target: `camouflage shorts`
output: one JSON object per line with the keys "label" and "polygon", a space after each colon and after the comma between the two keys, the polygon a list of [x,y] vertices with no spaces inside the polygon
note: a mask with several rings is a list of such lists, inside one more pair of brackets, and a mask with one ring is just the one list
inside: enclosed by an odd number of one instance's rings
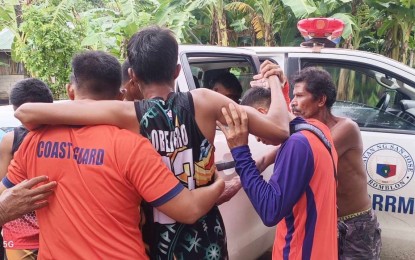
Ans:
{"label": "camouflage shorts", "polygon": [[366,213],[346,220],[344,222],[347,226],[347,232],[339,249],[340,254],[339,259],[342,260],[366,259],[364,260],[380,259],[381,244],[381,230],[376,216],[372,209]]}

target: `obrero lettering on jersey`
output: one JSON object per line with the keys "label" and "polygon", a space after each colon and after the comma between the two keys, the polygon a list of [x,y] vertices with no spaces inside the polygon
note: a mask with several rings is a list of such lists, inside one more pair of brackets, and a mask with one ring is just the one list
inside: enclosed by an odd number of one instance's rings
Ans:
{"label": "obrero lettering on jersey", "polygon": [[78,164],[95,165],[103,165],[104,157],[105,152],[104,149],[90,148],[74,147],[72,143],[68,142],[60,142],[44,141],[40,141],[37,146],[37,158],[62,159],[74,159]]}
{"label": "obrero lettering on jersey", "polygon": [[188,144],[188,137],[186,129],[184,123],[178,127],[176,127],[174,131],[152,130],[151,133],[151,142],[153,146],[157,151],[166,152],[174,152],[175,149],[183,147]]}

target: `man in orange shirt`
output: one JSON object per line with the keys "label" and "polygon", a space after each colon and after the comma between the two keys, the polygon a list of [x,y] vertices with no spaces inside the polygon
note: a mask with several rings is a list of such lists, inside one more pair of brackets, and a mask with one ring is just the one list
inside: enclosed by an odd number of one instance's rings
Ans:
{"label": "man in orange shirt", "polygon": [[[28,134],[16,154],[1,185],[0,190],[41,174],[48,175],[49,179],[58,183],[55,194],[50,197],[48,207],[37,211],[40,233],[39,259],[146,259],[141,233],[138,227],[140,216],[138,206],[143,199],[171,218],[184,223],[193,223],[211,208],[224,188],[223,181],[219,180],[208,187],[190,191],[184,188],[165,165],[148,140],[127,130],[122,130],[113,126],[101,125],[99,126],[68,126],[44,127]],[[69,98],[78,100],[89,99],[95,100],[115,99],[120,97],[121,69],[119,62],[113,57],[103,52],[86,52],[75,57],[72,63],[73,71],[71,82],[67,87]]]}

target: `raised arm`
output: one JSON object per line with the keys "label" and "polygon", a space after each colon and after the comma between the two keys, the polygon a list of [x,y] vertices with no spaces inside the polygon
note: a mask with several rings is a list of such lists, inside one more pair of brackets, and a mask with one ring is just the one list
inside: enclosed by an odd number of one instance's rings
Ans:
{"label": "raised arm", "polygon": [[235,168],[241,180],[242,186],[261,219],[265,225],[270,226],[276,225],[280,220],[289,214],[297,202],[304,193],[313,173],[314,163],[312,152],[307,140],[299,135],[290,137],[282,146],[278,156],[273,174],[269,182],[265,181],[256,167],[248,146],[247,123],[248,119],[244,111],[238,111],[230,106],[230,114],[225,110],[223,110],[224,116],[227,122],[228,128],[224,128],[220,123],[219,125],[226,137],[230,149],[236,164]]}
{"label": "raised arm", "polygon": [[[267,80],[271,90],[271,104],[268,114],[264,115],[251,107],[244,107],[249,119],[248,128],[250,133],[256,136],[267,139],[272,144],[278,145],[288,138],[289,134],[289,117],[286,103],[281,90],[281,84],[276,76],[272,76]],[[214,139],[215,130],[216,126],[215,122],[218,121],[225,125],[226,123],[222,113],[222,108],[227,107],[231,103],[239,107],[235,102],[223,95],[208,89],[197,89],[191,92],[194,101],[197,124],[205,136],[211,141]]]}
{"label": "raised arm", "polygon": [[120,101],[113,100],[109,101],[78,100],[74,101],[49,103],[25,103],[16,110],[15,117],[19,119],[25,127],[31,130],[41,125],[47,124],[56,125],[62,124],[71,125],[90,125],[105,124],[114,125],[124,129],[128,129],[137,133],[139,130],[139,123],[136,117],[134,102]]}

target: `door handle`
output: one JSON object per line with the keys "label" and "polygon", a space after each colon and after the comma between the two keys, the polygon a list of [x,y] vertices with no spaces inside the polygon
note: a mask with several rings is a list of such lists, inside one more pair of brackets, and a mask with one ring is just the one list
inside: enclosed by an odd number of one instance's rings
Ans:
{"label": "door handle", "polygon": [[227,161],[225,162],[221,161],[216,163],[216,167],[218,171],[221,171],[233,168],[235,167],[235,161]]}

